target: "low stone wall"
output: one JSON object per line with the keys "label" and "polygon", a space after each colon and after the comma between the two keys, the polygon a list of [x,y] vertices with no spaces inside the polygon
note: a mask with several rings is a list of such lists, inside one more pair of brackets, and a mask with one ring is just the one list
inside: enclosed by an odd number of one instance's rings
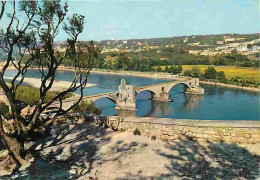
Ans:
{"label": "low stone wall", "polygon": [[[122,117],[113,116],[102,119],[106,121],[109,126],[115,129],[122,130],[130,131],[139,130],[141,135],[145,135],[151,137],[159,139],[168,140],[173,140],[185,136],[195,140],[202,141],[208,140],[212,141],[236,143],[249,143],[251,144],[260,143],[260,121],[224,121],[202,120],[171,119],[161,118],[139,117]],[[100,118],[98,121],[101,122]]]}

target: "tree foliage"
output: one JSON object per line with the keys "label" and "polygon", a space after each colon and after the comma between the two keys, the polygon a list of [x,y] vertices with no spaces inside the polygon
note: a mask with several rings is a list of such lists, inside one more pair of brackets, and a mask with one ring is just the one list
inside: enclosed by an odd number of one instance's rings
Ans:
{"label": "tree foliage", "polygon": [[224,71],[221,71],[217,73],[217,79],[221,81],[225,81],[226,79]]}
{"label": "tree foliage", "polygon": [[80,103],[71,110],[75,113],[80,112],[92,114],[98,115],[101,114],[101,109],[96,107],[94,103],[93,102],[89,102],[85,100],[82,100]]}
{"label": "tree foliage", "polygon": [[217,75],[217,72],[214,67],[209,67],[205,70],[204,75],[204,77],[208,79],[216,79]]}
{"label": "tree foliage", "polygon": [[[0,48],[7,54],[5,64],[1,70],[0,75],[0,86],[3,90],[10,104],[11,115],[11,119],[13,128],[12,132],[6,132],[3,123],[3,117],[0,113],[0,137],[2,142],[9,151],[9,157],[10,162],[15,162],[18,166],[22,164],[26,155],[24,148],[24,142],[31,138],[35,133],[35,129],[41,126],[48,128],[57,117],[68,112],[81,102],[83,95],[83,90],[86,86],[88,75],[100,53],[100,49],[91,42],[84,43],[78,42],[78,37],[84,28],[84,16],[75,14],[67,18],[68,6],[66,2],[58,1],[20,1],[18,6],[15,1],[9,2],[12,8],[5,9],[5,0],[0,3],[0,21],[6,9],[7,16],[11,19],[5,28],[0,30]],[[50,90],[55,80],[55,72],[65,59],[70,59],[75,71],[75,76],[69,88],[57,93],[51,93]],[[28,89],[18,96],[20,90],[22,91],[21,85],[26,77],[27,69],[33,65],[36,66],[41,77],[41,84],[36,93]],[[65,52],[61,53],[55,49],[55,38],[62,28],[68,35]],[[34,106],[32,112],[26,116],[21,115],[21,109],[17,101],[26,97],[29,92],[33,98],[29,103]],[[71,107],[64,109],[63,104],[64,97],[77,90],[80,92],[80,97]],[[41,115],[46,109],[52,106],[54,102],[58,104],[58,109],[53,117],[43,118]],[[16,74],[8,85],[4,78],[7,69],[10,65],[14,66]],[[19,53],[19,57],[14,55]],[[25,54],[30,54],[25,58]],[[48,120],[48,126],[45,125]]]}

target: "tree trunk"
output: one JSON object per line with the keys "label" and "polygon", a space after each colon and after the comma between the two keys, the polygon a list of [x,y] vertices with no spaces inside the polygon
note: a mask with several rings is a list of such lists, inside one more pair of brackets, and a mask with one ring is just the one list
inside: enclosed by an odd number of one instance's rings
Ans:
{"label": "tree trunk", "polygon": [[23,159],[25,155],[24,146],[24,141],[18,139],[13,137],[10,137],[6,134],[5,133],[2,127],[2,121],[0,118],[0,138],[5,147],[8,151],[8,156],[1,162],[0,163],[0,167],[13,166],[14,164],[15,168],[15,169],[20,167],[20,166],[26,161]]}

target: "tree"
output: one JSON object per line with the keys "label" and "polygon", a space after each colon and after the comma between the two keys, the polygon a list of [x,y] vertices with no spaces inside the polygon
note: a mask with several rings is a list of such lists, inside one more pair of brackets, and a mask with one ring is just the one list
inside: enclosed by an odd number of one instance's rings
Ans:
{"label": "tree", "polygon": [[176,69],[177,69],[177,74],[181,73],[183,69],[182,66],[183,65],[178,65]]}
{"label": "tree", "polygon": [[221,57],[218,57],[216,61],[213,63],[218,66],[226,65],[225,58],[224,56],[219,56]]}
{"label": "tree", "polygon": [[167,65],[165,68],[165,72],[168,72],[169,68]]}
{"label": "tree", "polygon": [[83,100],[79,103],[81,104],[79,104],[72,109],[72,111],[76,113],[79,112],[87,112],[91,114],[94,114],[99,115],[101,113],[101,109],[96,107],[93,102],[89,102],[85,100]]}
{"label": "tree", "polygon": [[4,0],[0,2],[1,3],[0,10],[0,21],[2,18],[4,13],[6,1]]}
{"label": "tree", "polygon": [[157,69],[158,72],[162,72],[162,68],[159,66]]}
{"label": "tree", "polygon": [[[10,109],[11,119],[5,119],[0,111],[0,139],[8,151],[8,157],[0,163],[0,166],[7,165],[15,163],[17,168],[25,162],[26,153],[24,149],[24,142],[34,137],[35,129],[41,127],[48,129],[56,118],[68,112],[78,105],[82,99],[83,95],[83,90],[87,84],[88,75],[100,53],[100,49],[94,46],[92,41],[88,43],[78,42],[78,35],[83,32],[84,24],[84,16],[75,14],[71,17],[65,20],[68,9],[67,3],[63,3],[60,1],[20,1],[18,7],[15,0],[11,2],[12,8],[8,14],[10,20],[5,30],[1,29],[0,34],[0,48],[7,53],[6,63],[1,70],[0,75],[0,86],[5,94],[10,104]],[[38,70],[41,75],[41,84],[39,90],[40,96],[38,100],[34,105],[31,112],[27,116],[23,116],[18,102],[16,96],[18,90],[26,77],[27,71],[32,64],[37,65]],[[55,80],[55,73],[58,68],[65,58],[71,58],[75,72],[75,76],[69,88],[58,93],[46,103],[47,94],[50,90]],[[67,39],[66,50],[63,54],[55,50],[54,41],[63,23],[65,23],[63,30],[68,34],[69,38]],[[69,93],[79,89],[80,94],[80,98],[76,100],[75,104],[67,109],[63,109],[63,99]],[[53,117],[44,118],[40,115],[55,102],[59,103],[59,107],[55,112]],[[17,72],[9,84],[4,79],[5,72],[10,65],[14,66]],[[12,131],[6,131],[5,122],[10,121],[12,125]],[[3,2],[1,2],[0,19],[1,20],[5,7]],[[18,51],[17,63],[14,62],[14,53]],[[23,61],[24,54],[29,52],[29,58]]]}
{"label": "tree", "polygon": [[215,79],[217,76],[217,72],[214,67],[208,67],[205,71],[204,76],[205,78],[210,79]]}
{"label": "tree", "polygon": [[224,71],[221,71],[217,73],[217,79],[221,81],[225,81],[226,79]]}
{"label": "tree", "polygon": [[183,74],[185,76],[193,77],[200,78],[201,77],[201,73],[199,69],[197,67],[193,67],[192,70],[185,70]]}
{"label": "tree", "polygon": [[171,66],[168,71],[170,73],[174,73],[174,68],[175,67]]}
{"label": "tree", "polygon": [[176,66],[171,66],[168,70],[168,72],[174,74],[178,74],[182,72],[182,66],[180,65]]}
{"label": "tree", "polygon": [[118,59],[117,68],[115,69],[120,70],[118,69],[124,70],[128,70],[128,61],[126,55],[122,53],[122,54],[119,55]]}

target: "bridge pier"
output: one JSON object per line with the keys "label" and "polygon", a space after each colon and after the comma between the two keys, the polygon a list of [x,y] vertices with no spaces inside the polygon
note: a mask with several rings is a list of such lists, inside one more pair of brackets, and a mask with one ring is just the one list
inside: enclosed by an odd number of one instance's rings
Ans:
{"label": "bridge pier", "polygon": [[167,102],[171,101],[169,97],[169,93],[165,92],[161,91],[163,92],[157,93],[159,94],[154,94],[152,98],[152,100],[158,101]]}
{"label": "bridge pier", "polygon": [[127,85],[124,79],[121,80],[121,86],[120,84],[119,89],[118,96],[116,102],[116,106],[115,108],[120,110],[131,111],[136,111],[136,105],[135,90],[135,86],[133,85]]}
{"label": "bridge pier", "polygon": [[201,86],[197,85],[193,85],[195,86],[191,86],[191,87],[186,89],[185,93],[188,94],[199,95],[203,95],[204,94],[204,90]]}

